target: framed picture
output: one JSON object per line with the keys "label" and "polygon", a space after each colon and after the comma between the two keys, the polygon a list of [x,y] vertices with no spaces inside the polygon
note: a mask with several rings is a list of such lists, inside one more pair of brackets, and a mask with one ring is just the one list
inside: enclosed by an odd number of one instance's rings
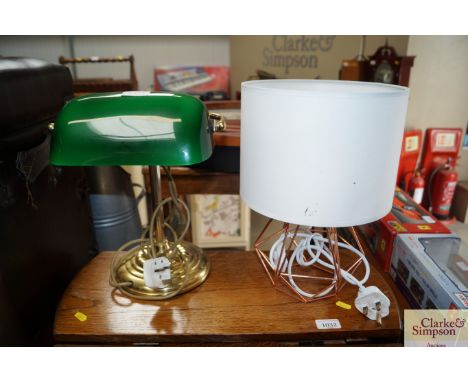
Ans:
{"label": "framed picture", "polygon": [[239,195],[217,195],[202,194],[198,195],[190,195],[189,200],[192,217],[192,235],[193,243],[203,248],[242,247],[246,249],[250,249],[250,210],[241,200]]}

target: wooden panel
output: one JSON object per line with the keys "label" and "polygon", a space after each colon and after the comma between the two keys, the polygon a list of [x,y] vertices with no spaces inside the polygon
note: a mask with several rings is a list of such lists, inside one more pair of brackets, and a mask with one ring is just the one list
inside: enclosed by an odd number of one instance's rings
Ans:
{"label": "wooden panel", "polygon": [[214,111],[222,109],[240,109],[241,105],[241,102],[236,100],[229,100],[225,101],[206,101],[205,103],[208,109]]}
{"label": "wooden panel", "polygon": [[214,141],[216,146],[221,146],[240,147],[240,120],[226,120],[226,129],[223,131],[214,133]]}
{"label": "wooden panel", "polygon": [[[214,133],[214,139],[215,145],[220,146],[240,147],[240,118],[231,119],[228,114],[226,117],[226,129],[223,131]],[[240,101],[232,100],[227,101],[209,101],[205,102],[208,110],[224,115],[223,111],[227,110],[240,111],[241,106]]]}
{"label": "wooden panel", "polygon": [[120,63],[129,62],[130,66],[130,79],[98,78],[73,79],[73,84],[75,96],[78,96],[95,92],[118,92],[134,90],[138,90],[138,84],[134,64],[134,56],[132,55],[127,57],[120,56],[114,57],[87,57],[71,58],[59,57],[59,61],[62,65],[71,64],[81,64],[86,63],[90,64],[101,63]]}
{"label": "wooden panel", "polygon": [[[179,195],[202,194],[239,194],[239,174],[213,172],[201,169],[193,169],[185,167],[171,167],[171,172],[174,178]],[[161,169],[162,189],[163,198],[170,197],[168,185],[164,171]],[[145,183],[145,187],[150,194],[150,186],[148,169],[144,167],[143,172]]]}
{"label": "wooden panel", "polygon": [[[349,339],[368,339],[372,341],[397,342],[401,337],[400,315],[396,299],[387,283],[380,277],[380,273],[373,268],[368,285],[377,285],[391,300],[390,315],[384,319],[381,327],[366,318],[355,309],[345,310],[336,306],[336,298],[318,301],[311,304],[304,304],[272,287],[254,252],[223,252],[208,253],[212,263],[211,272],[206,282],[196,289],[173,299],[159,302],[133,301],[112,290],[108,283],[109,268],[113,253],[101,253],[82,270],[67,289],[57,310],[54,334],[56,342],[62,343],[177,344],[235,342],[255,343],[310,341],[329,341]],[[315,319],[334,319],[340,319],[342,329],[318,330],[315,324]],[[341,301],[352,304],[356,295],[356,287],[345,285],[338,296]],[[81,322],[74,317],[77,310],[87,315],[87,321]]]}
{"label": "wooden panel", "polygon": [[414,62],[415,56],[405,56],[401,58],[401,63],[399,73],[399,85],[408,87],[409,85],[410,73]]}

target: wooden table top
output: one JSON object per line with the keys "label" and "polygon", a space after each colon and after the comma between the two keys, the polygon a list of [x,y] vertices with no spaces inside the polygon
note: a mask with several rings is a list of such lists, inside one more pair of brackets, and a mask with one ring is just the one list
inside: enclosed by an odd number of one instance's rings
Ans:
{"label": "wooden table top", "polygon": [[[55,343],[80,344],[109,344],[202,343],[292,341],[308,341],[369,338],[373,339],[386,338],[397,342],[401,337],[401,323],[397,300],[388,284],[373,267],[368,285],[377,285],[391,300],[390,315],[384,319],[380,328],[375,321],[368,320],[354,308],[346,310],[335,305],[338,299],[352,306],[358,289],[346,284],[337,297],[305,304],[273,288],[263,270],[254,252],[232,251],[208,252],[212,266],[208,279],[198,288],[170,300],[155,302],[131,300],[115,291],[108,284],[109,269],[113,252],[105,252],[98,255],[76,276],[64,294],[57,311],[54,332]],[[341,329],[318,330],[316,326],[315,319],[340,319]],[[85,314],[88,318],[83,322],[74,317],[77,312]]]}

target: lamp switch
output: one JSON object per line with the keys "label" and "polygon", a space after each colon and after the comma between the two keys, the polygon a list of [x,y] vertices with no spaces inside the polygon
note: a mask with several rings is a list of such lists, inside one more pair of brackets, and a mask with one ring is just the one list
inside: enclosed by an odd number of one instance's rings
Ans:
{"label": "lamp switch", "polygon": [[159,289],[164,287],[164,281],[171,280],[171,275],[170,262],[166,257],[162,256],[156,258],[150,259],[145,261],[143,266],[144,270],[144,280],[147,287],[155,289]]}

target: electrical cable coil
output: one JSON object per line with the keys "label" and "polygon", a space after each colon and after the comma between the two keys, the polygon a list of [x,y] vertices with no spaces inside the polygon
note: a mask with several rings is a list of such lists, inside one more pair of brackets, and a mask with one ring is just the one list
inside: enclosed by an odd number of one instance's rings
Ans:
{"label": "electrical cable coil", "polygon": [[[162,300],[170,298],[194,288],[205,280],[209,271],[209,263],[202,250],[191,243],[182,241],[190,227],[190,211],[186,203],[178,197],[174,180],[168,167],[163,167],[168,177],[170,196],[159,203],[153,213],[148,228],[144,230],[140,238],[126,243],[119,248],[111,263],[109,284],[127,297],[145,300]],[[143,265],[147,260],[164,258],[169,262],[170,278],[157,288],[148,286],[144,278]],[[172,237],[172,241],[165,238],[159,241],[155,236],[155,229],[158,222],[157,216],[163,213],[164,206],[170,206],[168,215],[164,220],[162,230],[166,229]],[[174,228],[170,223],[174,221],[183,222]]]}
{"label": "electrical cable coil", "polygon": [[[310,267],[317,264],[333,271],[336,277],[336,269],[333,256],[328,246],[331,244],[336,245],[340,248],[346,249],[357,255],[361,259],[365,269],[365,273],[360,281],[352,274],[344,269],[340,269],[341,275],[347,282],[358,287],[361,291],[365,288],[364,285],[369,278],[370,272],[370,266],[364,254],[352,246],[339,241],[335,243],[326,238],[321,234],[317,232],[312,233],[306,232],[297,232],[296,235],[288,233],[287,238],[291,239],[299,237],[301,239],[292,253],[288,261],[284,244],[286,237],[284,233],[275,241],[270,250],[269,257],[270,264],[275,271],[278,268],[279,264],[283,264],[281,272],[287,276],[291,284],[298,293],[303,296],[308,298],[325,296],[331,291],[334,285],[332,285],[320,293],[314,294],[305,291],[298,286],[294,279],[292,268],[295,262],[302,267]],[[305,257],[306,253],[310,258]]]}

